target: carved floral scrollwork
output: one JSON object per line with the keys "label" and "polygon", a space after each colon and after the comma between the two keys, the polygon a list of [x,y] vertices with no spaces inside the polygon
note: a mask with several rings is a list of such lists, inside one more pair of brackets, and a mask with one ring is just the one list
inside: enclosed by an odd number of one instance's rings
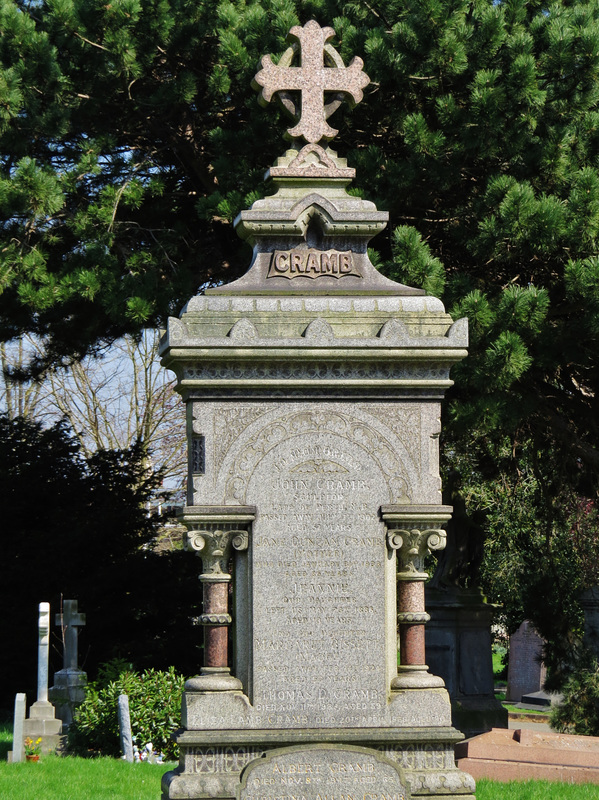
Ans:
{"label": "carved floral scrollwork", "polygon": [[227,565],[231,552],[231,547],[239,551],[246,550],[248,546],[249,538],[248,532],[244,530],[216,530],[192,530],[187,532],[186,543],[186,549],[195,551],[202,559],[204,578],[215,580],[230,579],[227,569]]}
{"label": "carved floral scrollwork", "polygon": [[231,543],[233,548],[238,551],[244,551],[248,549],[249,543],[249,536],[248,532],[243,530],[233,531],[230,533],[234,534]]}
{"label": "carved floral scrollwork", "polygon": [[429,576],[424,570],[424,560],[433,551],[444,549],[446,542],[446,532],[441,529],[428,529],[422,530],[414,528],[409,530],[403,529],[392,529],[388,531],[387,540],[390,548],[397,551],[398,565],[398,575],[414,579],[425,579]]}

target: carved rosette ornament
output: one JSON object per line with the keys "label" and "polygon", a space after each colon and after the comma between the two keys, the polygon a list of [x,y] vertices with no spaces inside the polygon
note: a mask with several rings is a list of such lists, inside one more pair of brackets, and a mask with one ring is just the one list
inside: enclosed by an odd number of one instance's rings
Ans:
{"label": "carved rosette ornament", "polygon": [[187,533],[185,547],[201,556],[203,570],[199,577],[203,585],[203,611],[198,620],[204,627],[204,664],[199,675],[186,682],[186,691],[227,691],[242,690],[242,683],[230,674],[228,659],[229,627],[233,621],[228,608],[229,585],[232,577],[229,571],[229,563],[235,551],[240,552],[248,549],[249,541],[248,525],[253,518],[253,509],[243,509],[237,516],[231,508],[221,507],[217,509],[191,507],[184,510],[183,520],[190,529]]}
{"label": "carved rosette ornament", "polygon": [[387,528],[387,542],[390,549],[396,553],[397,561],[399,640],[400,646],[400,664],[397,677],[392,681],[392,689],[443,687],[444,683],[442,679],[429,673],[425,661],[425,635],[424,626],[430,618],[425,609],[424,583],[428,577],[425,567],[425,560],[428,555],[445,547],[446,533],[440,526],[449,520],[452,509],[448,506],[428,506],[395,505],[382,507],[381,513]]}

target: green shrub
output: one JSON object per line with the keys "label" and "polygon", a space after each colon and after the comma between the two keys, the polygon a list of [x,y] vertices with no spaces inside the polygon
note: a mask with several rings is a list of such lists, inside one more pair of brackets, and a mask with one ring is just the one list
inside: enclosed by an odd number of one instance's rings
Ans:
{"label": "green shrub", "polygon": [[569,678],[562,689],[563,701],[559,706],[553,708],[551,714],[551,725],[559,732],[582,735],[599,736],[599,662],[594,655],[587,653],[578,659]]}
{"label": "green shrub", "polygon": [[111,681],[105,686],[91,684],[87,690],[85,700],[76,712],[74,721],[69,729],[68,740],[69,751],[74,754],[94,756],[101,755],[118,757],[121,751],[118,718],[118,695],[128,694],[132,733],[140,749],[149,742],[169,760],[177,757],[177,747],[170,739],[170,735],[179,725],[181,701],[185,678],[175,672],[171,666],[167,671],[146,670],[142,673],[130,670],[121,672],[116,680]]}

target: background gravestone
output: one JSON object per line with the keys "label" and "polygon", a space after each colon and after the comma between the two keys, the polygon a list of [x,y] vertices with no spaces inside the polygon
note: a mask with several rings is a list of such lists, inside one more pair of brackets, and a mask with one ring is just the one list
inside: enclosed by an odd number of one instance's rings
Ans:
{"label": "background gravestone", "polygon": [[584,645],[599,658],[599,587],[595,586],[586,590],[580,597],[580,601],[584,614]]}
{"label": "background gravestone", "polygon": [[63,600],[63,610],[55,616],[55,624],[60,627],[63,641],[63,669],[54,674],[54,686],[49,689],[49,697],[56,706],[56,714],[62,722],[64,733],[73,721],[74,710],[85,700],[85,688],[87,684],[87,674],[78,667],[78,634],[79,628],[85,625],[85,615],[78,612],[78,600]]}
{"label": "background gravestone", "polygon": [[508,679],[507,683],[506,700],[513,702],[520,702],[523,696],[543,690],[546,670],[542,662],[544,641],[536,631],[530,621],[525,620],[514,634],[510,635],[509,646]]}
{"label": "background gravestone", "polygon": [[24,739],[24,723],[26,715],[26,695],[23,693],[17,693],[15,699],[13,723],[13,749],[8,754],[8,761],[16,763],[25,760]]}
{"label": "background gravestone", "polygon": [[[186,682],[179,735],[180,766],[163,778],[164,798],[250,798],[253,780],[264,798],[300,781],[308,796],[307,768],[321,765],[330,797],[337,776],[340,790],[369,795],[363,776],[379,799],[389,779],[390,797],[425,796],[470,797],[474,781],[455,767],[453,745],[463,736],[452,727],[449,697],[441,679],[427,669],[424,648],[426,556],[443,548],[451,509],[441,503],[438,451],[441,399],[450,382],[449,367],[466,355],[467,323],[453,321],[437,298],[382,277],[368,259],[368,241],[386,227],[387,215],[346,190],[355,173],[326,143],[337,133],[326,121],[344,97],[358,103],[368,80],[357,57],[346,67],[330,42],[335,32],[312,21],[290,30],[290,47],[276,63],[266,55],[254,80],[264,103],[277,94],[294,117],[289,149],[268,172],[276,192],[256,202],[236,220],[236,231],[254,248],[251,269],[240,280],[190,299],[179,319],[171,319],[161,348],[163,364],[174,371],[187,408],[189,454],[188,503],[181,518],[188,529],[187,546],[200,557],[203,593],[204,661],[198,675]],[[343,765],[344,772],[330,776],[331,764]],[[402,664],[397,664],[397,623]]]}
{"label": "background gravestone", "polygon": [[492,657],[492,642],[491,629],[494,607],[487,602],[480,589],[467,589],[460,587],[438,588],[427,586],[426,600],[431,619],[426,629],[426,648],[428,665],[444,679],[452,701],[452,723],[468,737],[476,736],[493,728],[508,727],[508,712],[495,697]]}

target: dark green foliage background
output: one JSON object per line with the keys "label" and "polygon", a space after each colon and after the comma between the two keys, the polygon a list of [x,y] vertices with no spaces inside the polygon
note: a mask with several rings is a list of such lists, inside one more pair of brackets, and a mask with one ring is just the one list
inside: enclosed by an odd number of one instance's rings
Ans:
{"label": "dark green foliage background", "polygon": [[231,221],[265,190],[261,174],[283,150],[284,123],[274,105],[262,111],[249,87],[260,55],[283,53],[288,28],[311,18],[336,28],[336,46],[346,62],[360,53],[372,82],[362,103],[348,116],[339,112],[331,121],[341,129],[334,145],[358,172],[354,188],[390,212],[390,227],[373,242],[378,263],[389,276],[441,296],[452,315],[470,318],[470,357],[455,368],[444,414],[443,452],[447,477],[457,473],[447,500],[463,503],[472,547],[485,559],[464,551],[459,569],[445,570],[438,582],[483,583],[492,599],[502,599],[509,627],[528,615],[548,638],[556,671],[581,634],[577,593],[594,579],[599,548],[596,509],[599,463],[599,0],[357,0],[345,3],[328,0],[112,0],[0,0],[0,337],[8,339],[29,331],[45,336],[46,354],[32,369],[78,356],[123,333],[161,322],[199,288],[243,274],[250,255],[237,238]]}
{"label": "dark green foliage background", "polygon": [[103,451],[85,461],[75,441],[61,425],[45,430],[22,418],[10,421],[0,415],[0,504],[2,508],[2,598],[7,611],[0,620],[0,637],[5,644],[0,657],[0,669],[3,679],[0,695],[0,709],[12,714],[15,692],[26,692],[30,703],[37,698],[37,625],[39,601],[51,603],[51,673],[63,668],[60,628],[54,625],[54,615],[59,611],[61,599],[77,599],[87,621],[79,636],[79,666],[95,678],[98,665],[114,657],[124,658],[138,667],[166,668],[175,663],[193,675],[200,662],[200,634],[190,621],[200,602],[197,561],[184,552],[157,554],[148,547],[157,533],[157,520],[147,513],[145,504],[160,480],[146,473],[142,451]]}

